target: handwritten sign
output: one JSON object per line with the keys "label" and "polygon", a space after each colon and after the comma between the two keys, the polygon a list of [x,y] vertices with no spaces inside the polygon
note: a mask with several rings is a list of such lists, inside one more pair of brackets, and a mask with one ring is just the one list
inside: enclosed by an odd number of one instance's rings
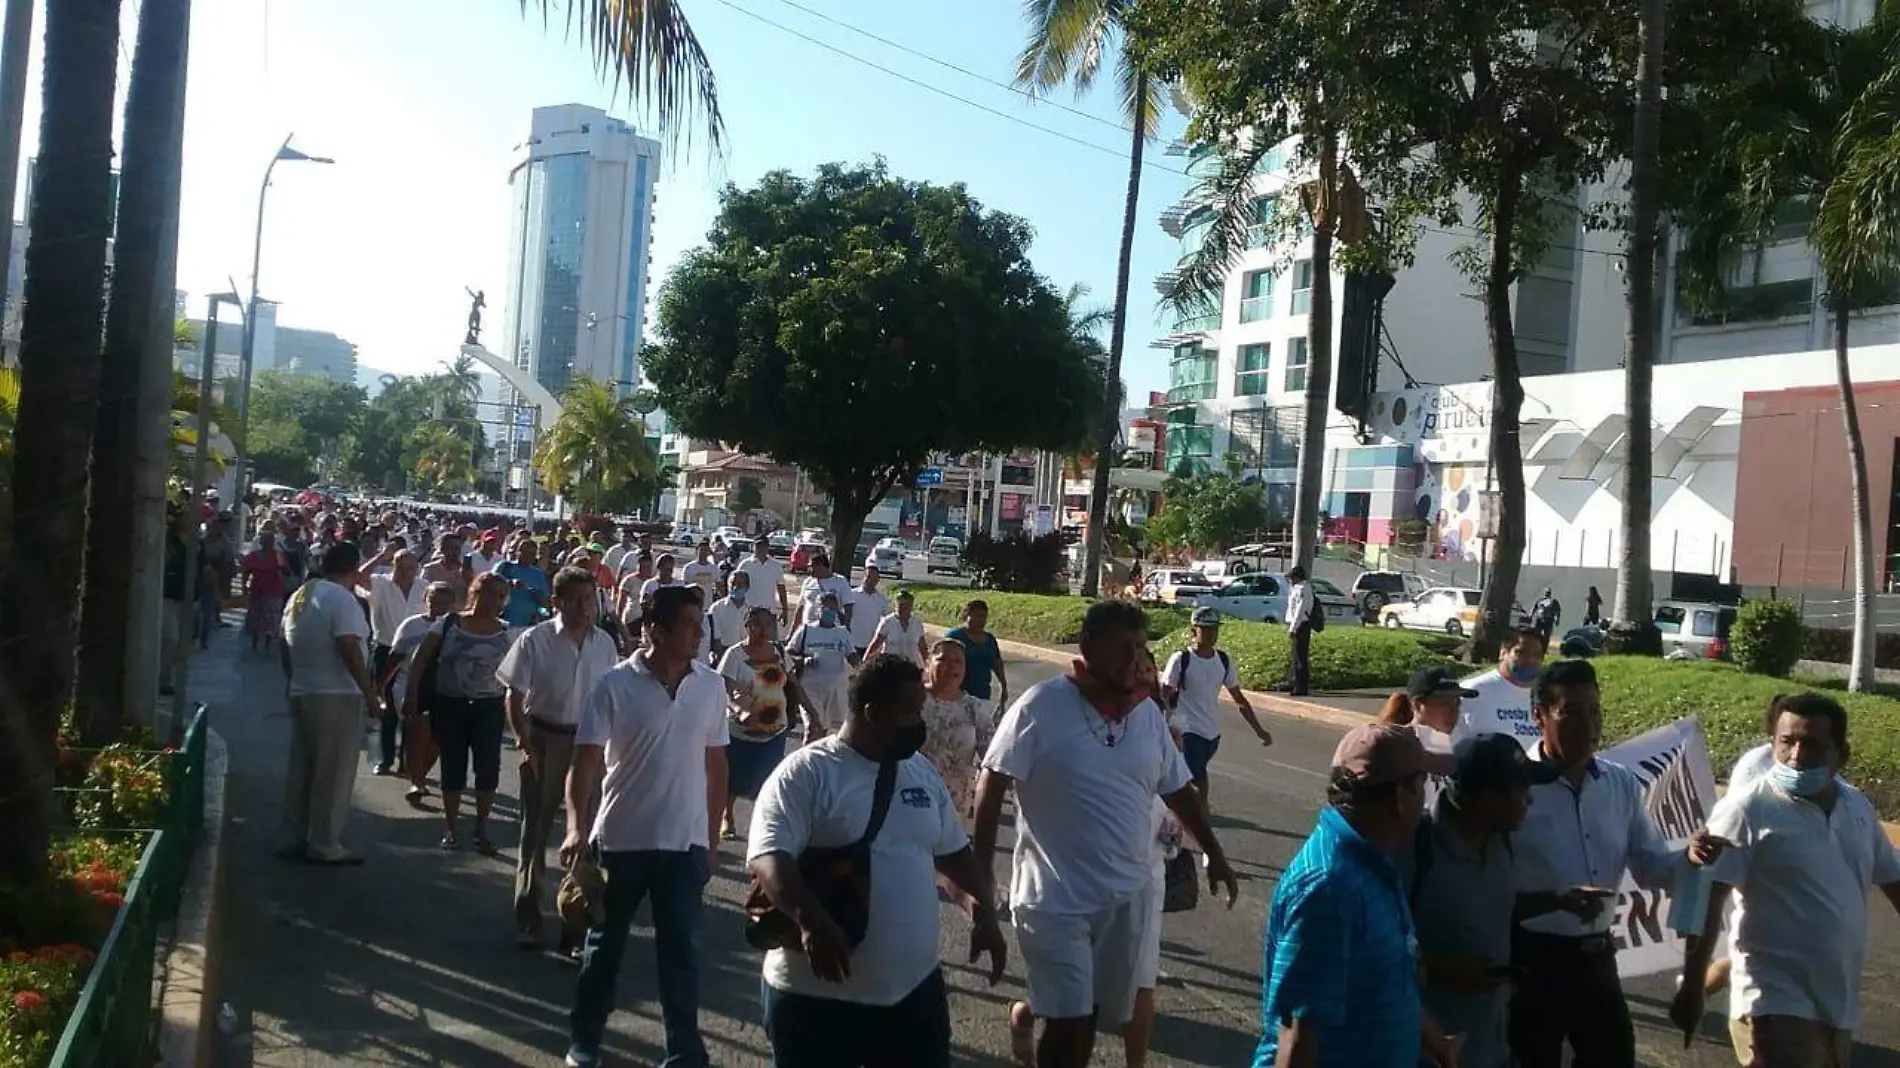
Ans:
{"label": "handwritten sign", "polygon": [[[1645,785],[1645,807],[1664,838],[1677,848],[1684,847],[1696,830],[1703,826],[1717,796],[1708,748],[1697,719],[1685,718],[1620,744],[1599,755],[1631,769]],[[1684,952],[1682,941],[1667,925],[1671,900],[1667,890],[1640,890],[1626,874],[1616,901],[1616,913],[1610,932],[1618,946],[1618,973],[1626,978],[1679,970]]]}

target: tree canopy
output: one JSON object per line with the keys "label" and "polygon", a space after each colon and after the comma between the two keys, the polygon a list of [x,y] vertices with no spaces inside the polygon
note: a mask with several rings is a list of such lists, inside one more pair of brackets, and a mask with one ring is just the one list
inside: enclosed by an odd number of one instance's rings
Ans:
{"label": "tree canopy", "polygon": [[632,398],[617,396],[610,386],[582,375],[562,394],[563,413],[538,444],[535,461],[543,482],[554,492],[567,496],[582,513],[598,513],[645,499],[657,478],[658,458],[647,441],[645,426]]}
{"label": "tree canopy", "polygon": [[986,209],[960,185],[942,186],[898,179],[882,164],[826,164],[808,179],[785,171],[770,172],[754,189],[727,188],[706,245],[687,253],[657,301],[656,342],[643,357],[647,372],[682,432],[803,468],[832,501],[831,530],[841,553],[854,543],[869,510],[934,452],[1073,447],[1101,411],[1102,375],[1073,334],[1063,296],[1033,269],[1026,255],[1032,232],[1022,219]]}
{"label": "tree canopy", "polygon": [[1157,544],[1212,552],[1249,539],[1274,525],[1274,518],[1266,500],[1263,486],[1257,483],[1244,483],[1224,472],[1172,479],[1166,488],[1163,509],[1147,521],[1146,536]]}

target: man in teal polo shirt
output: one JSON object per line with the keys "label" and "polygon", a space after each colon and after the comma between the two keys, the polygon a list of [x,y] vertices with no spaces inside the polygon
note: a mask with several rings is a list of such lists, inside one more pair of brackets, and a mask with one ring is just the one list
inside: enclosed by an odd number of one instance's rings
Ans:
{"label": "man in teal polo shirt", "polygon": [[1413,841],[1423,808],[1426,776],[1454,771],[1451,755],[1428,753],[1410,728],[1374,723],[1355,728],[1343,738],[1333,757],[1327,804],[1304,846],[1280,878],[1267,919],[1263,949],[1262,1035],[1254,1059],[1255,1068],[1297,1065],[1313,1068],[1417,1068],[1423,1057],[1447,1068],[1455,1067],[1458,1054],[1421,1011],[1416,938],[1404,885],[1388,855]]}

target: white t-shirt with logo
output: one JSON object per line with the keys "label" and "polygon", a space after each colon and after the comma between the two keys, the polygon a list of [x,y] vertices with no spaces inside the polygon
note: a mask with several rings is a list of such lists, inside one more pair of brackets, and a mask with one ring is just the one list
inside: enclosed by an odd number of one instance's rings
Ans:
{"label": "white t-shirt with logo", "polygon": [[696,560],[685,564],[681,574],[684,584],[700,586],[707,594],[707,603],[710,604],[719,576],[719,567],[710,561],[702,563]]}
{"label": "white t-shirt with logo", "polygon": [[[938,774],[925,758],[914,755],[900,765],[884,823],[871,848],[871,892],[865,941],[851,954],[851,975],[841,984],[818,979],[803,952],[771,951],[764,961],[764,980],[776,990],[883,1007],[899,1002],[940,967],[940,910],[934,862],[969,845],[953,801]],[[767,779],[754,806],[748,836],[748,861],[774,852],[796,857],[807,849],[845,847],[861,839],[871,819],[878,766],[833,736],[790,752]]]}
{"label": "white t-shirt with logo", "polygon": [[907,627],[896,614],[892,613],[883,617],[877,624],[873,637],[884,639],[884,652],[900,656],[921,666],[923,659],[920,649],[920,642],[924,634],[924,625],[921,618],[913,613]]}
{"label": "white t-shirt with logo", "polygon": [[853,591],[852,612],[850,628],[855,646],[859,650],[867,648],[874,637],[882,620],[891,610],[891,599],[880,591],[869,592],[860,589]]}
{"label": "white t-shirt with logo", "polygon": [[1530,712],[1534,687],[1515,683],[1495,668],[1462,681],[1462,686],[1478,692],[1478,696],[1462,699],[1459,723],[1452,736],[1453,744],[1468,737],[1489,733],[1512,734],[1527,750],[1536,745],[1541,736]]}
{"label": "white t-shirt with logo", "polygon": [[1154,847],[1153,800],[1187,786],[1190,774],[1158,705],[1145,700],[1111,729],[1116,743],[1108,746],[1109,726],[1068,677],[1037,683],[1014,702],[998,726],[982,765],[1013,779],[1019,812],[1011,906],[1068,915],[1088,914],[1123,904],[1149,888]]}
{"label": "white t-shirt with logo", "polygon": [[367,665],[371,627],[362,605],[351,591],[325,578],[306,583],[291,597],[283,615],[282,627],[291,662],[290,696],[360,694],[360,689],[336,646],[336,638],[357,636]]}
{"label": "white t-shirt with logo", "polygon": [[855,652],[849,630],[841,625],[829,627],[812,624],[798,627],[788,642],[787,651],[796,656],[811,656],[814,662],[804,670],[804,677],[814,683],[835,683],[846,675],[849,669],[849,657]]}
{"label": "white t-shirt with logo", "polygon": [[1220,737],[1219,693],[1224,689],[1238,687],[1240,683],[1230,657],[1218,651],[1204,658],[1191,650],[1180,650],[1170,658],[1161,677],[1163,684],[1177,689],[1179,693],[1173,713],[1173,726],[1181,732],[1212,740]]}

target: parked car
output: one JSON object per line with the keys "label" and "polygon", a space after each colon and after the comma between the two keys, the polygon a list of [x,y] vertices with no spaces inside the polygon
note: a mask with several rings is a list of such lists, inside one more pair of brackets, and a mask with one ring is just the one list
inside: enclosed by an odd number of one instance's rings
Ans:
{"label": "parked car", "polygon": [[813,541],[801,541],[796,544],[789,557],[789,569],[795,574],[804,574],[809,572],[814,556],[826,553],[826,548],[823,544]]}
{"label": "parked car", "polygon": [[1284,570],[1288,562],[1288,546],[1284,544],[1264,543],[1244,544],[1228,548],[1223,554],[1225,564],[1223,576],[1235,577],[1253,572]]}
{"label": "parked car", "polygon": [[881,575],[902,578],[905,553],[900,546],[885,544],[896,539],[884,539],[872,547],[867,555],[865,562],[867,567],[876,567]]}
{"label": "parked car", "polygon": [[[1232,578],[1249,572],[1242,561],[1230,561],[1223,559],[1206,559],[1193,562],[1190,567],[1204,576],[1217,586]],[[1233,570],[1236,564],[1240,565],[1241,570]]]}
{"label": "parked car", "polygon": [[745,531],[739,527],[731,525],[718,526],[712,534],[721,538],[722,542],[729,543],[736,539],[743,539],[747,538]]}
{"label": "parked car", "polygon": [[906,550],[906,545],[902,538],[891,536],[879,538],[876,544],[878,548],[894,548],[900,551]]}
{"label": "parked car", "polygon": [[1605,646],[1606,632],[1603,628],[1594,625],[1587,624],[1567,630],[1563,635],[1559,643],[1559,653],[1566,658],[1587,659],[1601,654]]}
{"label": "parked car", "polygon": [[[1212,607],[1227,616],[1246,621],[1277,623],[1285,621],[1290,585],[1284,573],[1257,572],[1238,576],[1211,593],[1201,596],[1196,602],[1197,607]],[[1363,625],[1352,598],[1327,580],[1309,579],[1318,605],[1325,613],[1327,627]]]}
{"label": "parked car", "polygon": [[702,528],[695,524],[676,524],[672,529],[669,540],[673,544],[694,548],[704,542],[708,541],[708,536]]}
{"label": "parked car", "polygon": [[821,545],[829,545],[829,532],[819,528],[803,528],[797,533],[797,540],[815,542]]}
{"label": "parked car", "polygon": [[1356,578],[1349,592],[1362,615],[1367,621],[1377,621],[1382,610],[1389,604],[1415,599],[1426,588],[1423,580],[1413,573],[1392,571],[1365,571]]}
{"label": "parked car", "polygon": [[[1459,587],[1439,587],[1423,590],[1411,601],[1387,605],[1378,615],[1379,622],[1386,627],[1440,631],[1459,638],[1470,633],[1477,627],[1481,590]],[[1513,604],[1511,608],[1511,627],[1530,626],[1530,617],[1521,605]]]}
{"label": "parked car", "polygon": [[767,535],[768,554],[773,557],[788,558],[792,553],[797,543],[797,538],[788,531],[780,530]]}
{"label": "parked car", "polygon": [[962,544],[954,537],[940,536],[930,539],[926,556],[926,575],[935,574],[940,572],[960,576],[963,572],[962,556]]}
{"label": "parked car", "polygon": [[1736,617],[1737,606],[1700,602],[1663,601],[1657,604],[1654,614],[1655,624],[1661,632],[1665,656],[1675,659],[1711,659],[1724,660],[1728,658],[1728,636]]}
{"label": "parked car", "polygon": [[1199,572],[1189,568],[1164,568],[1149,572],[1144,581],[1138,597],[1145,604],[1195,604],[1201,596],[1212,592],[1215,588],[1213,583]]}

